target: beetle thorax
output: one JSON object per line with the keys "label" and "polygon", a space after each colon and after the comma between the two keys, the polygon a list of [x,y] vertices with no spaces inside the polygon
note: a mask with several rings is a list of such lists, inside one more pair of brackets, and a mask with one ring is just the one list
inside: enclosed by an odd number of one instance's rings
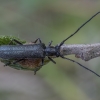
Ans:
{"label": "beetle thorax", "polygon": [[51,46],[47,47],[46,46],[45,52],[46,56],[56,56],[57,51],[55,47]]}

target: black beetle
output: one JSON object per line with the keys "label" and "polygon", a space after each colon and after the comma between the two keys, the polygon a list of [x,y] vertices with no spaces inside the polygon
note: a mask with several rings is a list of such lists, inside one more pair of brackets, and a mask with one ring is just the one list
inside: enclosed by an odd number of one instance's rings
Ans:
{"label": "black beetle", "polygon": [[[14,39],[13,41],[14,41],[18,44],[20,45],[4,45],[0,46],[0,58],[7,59],[14,59],[17,60],[13,63],[16,63],[26,59],[41,58],[42,62],[42,66],[44,62],[44,58],[47,57],[48,57],[48,59],[54,63],[56,63],[51,57],[53,56],[60,57],[64,59],[66,59],[76,63],[81,66],[95,74],[100,77],[100,75],[99,75],[93,71],[84,66],[77,62],[71,59],[67,58],[66,58],[62,55],[60,53],[60,48],[64,43],[64,42],[74,35],[86,24],[93,18],[98,14],[100,13],[99,11],[98,13],[97,13],[94,15],[88,20],[83,24],[72,34],[67,38],[60,43],[60,44],[55,46],[51,46],[52,42],[52,40],[47,47],[46,45],[45,47],[45,44],[41,42],[41,40],[39,38],[35,41],[39,40],[40,43],[39,44],[35,44],[21,45],[23,44],[18,41]],[[9,65],[8,63],[7,65]]]}

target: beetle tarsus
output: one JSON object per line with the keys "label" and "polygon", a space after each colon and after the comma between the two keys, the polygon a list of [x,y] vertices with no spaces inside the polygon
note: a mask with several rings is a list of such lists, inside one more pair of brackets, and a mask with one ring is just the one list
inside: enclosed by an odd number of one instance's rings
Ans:
{"label": "beetle tarsus", "polygon": [[37,71],[35,70],[34,70],[34,74],[35,76]]}

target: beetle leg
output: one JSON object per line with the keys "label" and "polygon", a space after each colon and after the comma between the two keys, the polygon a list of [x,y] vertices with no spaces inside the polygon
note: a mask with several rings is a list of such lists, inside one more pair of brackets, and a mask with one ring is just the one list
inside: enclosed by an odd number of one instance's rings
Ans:
{"label": "beetle leg", "polygon": [[13,44],[11,43],[14,42],[20,45],[24,45],[22,43],[15,39],[12,39],[9,44],[9,45]]}
{"label": "beetle leg", "polygon": [[13,64],[15,64],[25,59],[20,59],[13,62]]}
{"label": "beetle leg", "polygon": [[39,37],[38,39],[41,44],[42,42],[40,38]]}
{"label": "beetle leg", "polygon": [[39,40],[40,43],[42,43],[40,38],[37,39],[33,42],[31,43],[35,43]]}
{"label": "beetle leg", "polygon": [[36,75],[37,70],[34,70],[34,75]]}
{"label": "beetle leg", "polygon": [[40,38],[36,39],[33,43],[35,43],[39,40],[40,43],[42,43]]}
{"label": "beetle leg", "polygon": [[39,69],[37,69],[37,66],[34,70],[34,75],[36,75],[36,72],[43,66],[44,62],[44,59],[42,57],[42,65],[38,67]]}
{"label": "beetle leg", "polygon": [[34,71],[34,75],[36,75],[36,72],[39,70],[35,68]]}
{"label": "beetle leg", "polygon": [[34,70],[34,75],[36,75],[36,72],[43,66],[38,66],[40,67],[36,67]]}
{"label": "beetle leg", "polygon": [[49,43],[47,47],[51,46],[51,45],[53,41],[49,42]]}
{"label": "beetle leg", "polygon": [[48,59],[54,63],[55,64],[57,63],[51,58],[49,56]]}
{"label": "beetle leg", "polygon": [[44,63],[44,59],[42,59],[42,67]]}

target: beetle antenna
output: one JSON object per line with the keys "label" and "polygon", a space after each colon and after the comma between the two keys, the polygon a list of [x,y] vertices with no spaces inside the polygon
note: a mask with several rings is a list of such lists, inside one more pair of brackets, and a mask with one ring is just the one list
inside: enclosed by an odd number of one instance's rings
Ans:
{"label": "beetle antenna", "polygon": [[65,57],[61,55],[60,56],[61,58],[66,59],[75,63],[79,65],[87,70],[91,72],[97,76],[100,77],[100,75],[99,75],[95,72],[88,68],[77,62],[71,59]]}
{"label": "beetle antenna", "polygon": [[[100,11],[98,12],[91,17],[84,23],[72,34],[61,42],[58,47],[59,50],[60,48],[64,43],[64,42],[70,38],[74,35],[84,26],[89,22],[97,15],[100,13]],[[100,77],[100,75],[99,75],[95,72],[88,68],[77,62],[71,59],[65,57],[61,55],[60,56],[61,58],[66,59],[79,65],[89,71],[93,73],[97,76]]]}
{"label": "beetle antenna", "polygon": [[84,23],[72,34],[61,42],[59,46],[59,47],[63,45],[66,40],[67,40],[74,35],[84,26],[89,22],[97,15],[100,13],[100,11],[95,14]]}

